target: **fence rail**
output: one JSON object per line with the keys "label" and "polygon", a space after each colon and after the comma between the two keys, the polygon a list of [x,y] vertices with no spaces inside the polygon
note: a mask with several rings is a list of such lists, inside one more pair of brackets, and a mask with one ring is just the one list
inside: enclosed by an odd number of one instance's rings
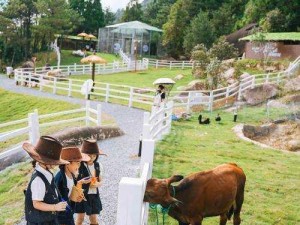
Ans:
{"label": "fence rail", "polygon": [[[13,138],[21,135],[28,134],[28,136],[30,143],[35,144],[40,136],[40,128],[48,127],[60,124],[67,124],[71,122],[80,122],[84,121],[86,125],[90,125],[91,121],[95,125],[102,125],[101,116],[101,106],[102,105],[98,104],[96,109],[91,108],[89,100],[86,103],[86,107],[84,108],[58,112],[49,114],[39,115],[36,109],[33,113],[29,113],[27,118],[22,119],[8,122],[0,124],[0,128],[8,130],[4,132],[0,133],[0,141],[7,141]],[[21,148],[21,144],[17,146],[0,153],[0,159],[5,158],[8,154]],[[68,119],[60,119],[61,116],[66,115],[70,116],[75,115],[79,113],[84,113],[85,111],[85,116],[78,116],[74,118]],[[44,121],[52,118],[58,118],[54,121],[50,122]],[[12,125],[15,126],[17,125],[22,127],[17,129],[13,128]],[[44,122],[40,122],[41,119]]]}
{"label": "fence rail", "polygon": [[171,129],[171,118],[173,107],[173,102],[168,102],[168,104],[159,108],[154,108],[153,106],[151,113],[147,112],[144,113],[144,119],[142,139],[142,152],[140,166],[140,176],[137,178],[133,178],[123,177],[119,184],[118,202],[117,219],[117,225],[146,225],[148,220],[148,214],[149,204],[144,202],[143,201],[145,190],[148,179],[150,179],[152,175],[153,162],[155,149],[155,142],[162,139],[163,135],[167,135]]}
{"label": "fence rail", "polygon": [[[234,102],[235,98],[241,99],[243,92],[256,86],[266,83],[275,83],[279,84],[284,79],[293,77],[299,73],[300,67],[300,57],[298,57],[289,67],[286,71],[274,73],[251,75],[240,80],[240,81],[223,88],[207,91],[172,91],[170,94],[169,100],[174,101],[174,107],[185,107],[187,112],[194,109],[194,108],[199,106],[204,107],[211,111],[215,108],[217,108],[231,104]],[[146,89],[128,86],[126,85],[119,85],[97,82],[95,82],[94,92],[86,92],[85,97],[86,99],[90,95],[92,96],[103,97],[105,102],[121,100],[130,107],[137,103],[147,106],[152,105],[155,93],[155,89]],[[81,93],[81,89],[84,82],[83,80],[53,77],[40,73],[34,73],[30,71],[26,71],[18,68],[15,72],[15,79],[23,84],[38,85],[41,91],[45,88],[51,89],[54,94],[58,93],[70,96]],[[143,59],[143,68],[148,68],[147,65],[151,65],[151,59]],[[180,62],[184,65],[190,65],[186,62]],[[174,62],[172,65],[176,65]]]}

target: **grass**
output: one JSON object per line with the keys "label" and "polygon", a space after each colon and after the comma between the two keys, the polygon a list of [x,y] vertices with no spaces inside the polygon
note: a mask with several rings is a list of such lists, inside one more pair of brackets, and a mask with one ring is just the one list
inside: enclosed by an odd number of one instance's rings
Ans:
{"label": "grass", "polygon": [[[120,73],[104,75],[96,75],[96,82],[101,82],[122,85],[126,85],[143,88],[154,88],[153,83],[156,79],[164,77],[165,78],[170,78],[174,79],[175,76],[179,74],[183,74],[184,78],[176,82],[174,90],[178,87],[183,85],[187,85],[190,81],[195,80],[191,73],[191,69],[180,70],[182,69],[177,69],[171,70],[167,68],[163,68],[157,69],[153,68],[149,68],[147,71],[129,72]],[[91,75],[74,75],[70,78],[77,79],[83,79],[81,80],[91,79]]]}
{"label": "grass", "polygon": [[[39,115],[52,113],[54,112],[65,111],[73,109],[77,109],[81,107],[80,105],[72,104],[67,102],[43,98],[36,97],[27,95],[17,94],[7,91],[0,89],[0,103],[1,107],[0,114],[0,123],[3,123],[20,119],[26,118],[28,117],[28,113],[32,113],[37,108]],[[84,126],[84,122],[72,122],[67,124],[61,124],[54,126],[44,128],[40,129],[41,135],[54,133],[67,127],[76,126]],[[28,139],[28,134],[25,134],[0,142],[0,152],[11,146],[19,143],[23,141]],[[0,128],[0,133],[28,126],[27,123],[22,123],[18,125],[13,125],[8,127]],[[77,117],[81,117],[85,115],[85,112],[82,112],[74,114],[68,115],[64,115],[59,117],[60,120],[69,119]],[[102,118],[103,124],[111,124],[115,122],[113,118],[105,114],[102,114]],[[54,118],[42,119],[39,120],[40,123],[46,122],[50,122],[54,121],[58,119],[58,117],[52,117]]]}
{"label": "grass", "polygon": [[[61,53],[61,65],[73,65],[74,63],[79,64],[81,64],[80,61],[83,58],[81,57],[72,55],[72,50],[62,50]],[[44,67],[47,61],[47,57],[48,53],[46,52],[36,53],[37,60],[36,63],[36,67]],[[105,59],[109,62],[113,62],[115,60],[120,60],[120,58],[115,56],[114,54],[101,53],[97,53],[97,55]],[[50,65],[55,66],[57,65],[57,60],[56,53],[52,51],[51,51],[49,55],[49,61]],[[88,52],[88,54],[93,54],[90,52]]]}
{"label": "grass", "polygon": [[1,214],[0,221],[0,225],[12,225],[18,222],[23,215],[24,211],[24,197],[23,190],[27,188],[27,185],[30,178],[30,172],[32,171],[32,167],[29,162],[25,163],[20,163],[16,165],[9,167],[3,171],[0,172],[0,216]]}
{"label": "grass", "polygon": [[[217,111],[211,114],[207,113],[203,113],[204,116],[212,119],[220,112],[222,119],[222,123],[218,124],[213,120],[211,125],[199,125],[196,116],[192,117],[191,121],[173,122],[172,133],[157,145],[155,156],[153,177],[161,178],[165,178],[175,174],[189,175],[190,173],[213,168],[220,164],[228,162],[234,162],[243,168],[247,176],[245,199],[241,215],[244,224],[268,225],[272,224],[285,225],[300,224],[300,194],[300,156],[296,154],[261,148],[251,143],[241,140],[233,133],[232,129],[236,124],[232,122],[233,114]],[[239,112],[237,121],[249,124],[259,124],[265,120],[265,109],[258,107],[251,110],[247,108]],[[207,225],[218,224],[219,217],[205,218],[203,224]],[[152,210],[148,225],[152,225],[156,224],[154,214]],[[170,225],[178,224],[172,218],[168,217],[165,224]]]}

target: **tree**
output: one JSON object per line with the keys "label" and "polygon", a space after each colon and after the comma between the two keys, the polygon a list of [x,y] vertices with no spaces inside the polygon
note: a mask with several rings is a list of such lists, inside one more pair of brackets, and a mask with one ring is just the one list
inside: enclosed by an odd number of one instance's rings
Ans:
{"label": "tree", "polygon": [[85,7],[85,12],[84,10],[83,16],[85,20],[84,25],[84,29],[85,31],[91,33],[96,34],[98,33],[98,29],[105,26],[105,22],[104,15],[102,8],[102,6],[100,0],[88,0],[90,1],[85,1],[86,6]]}
{"label": "tree", "polygon": [[185,37],[184,38],[184,45],[183,43],[186,55],[190,55],[192,48],[198,44],[202,43],[207,47],[209,48],[214,41],[215,40],[214,29],[214,28],[210,22],[208,15],[208,13],[204,12],[201,11],[198,15],[192,22],[186,33],[187,33]]}
{"label": "tree", "polygon": [[211,48],[210,47],[209,54],[210,58],[216,58],[221,61],[224,60],[232,58],[237,58],[238,54],[238,50],[231,44],[227,42],[224,36],[222,36],[215,42]]}
{"label": "tree", "polygon": [[265,32],[281,32],[286,30],[286,21],[285,17],[281,12],[279,9],[277,9],[269,11],[264,19],[262,19],[260,25]]}
{"label": "tree", "polygon": [[130,0],[130,1],[127,5],[123,15],[121,19],[122,22],[126,22],[138,20],[138,21],[142,21],[143,19],[143,14],[142,7],[138,0]]}
{"label": "tree", "polygon": [[163,26],[164,33],[163,34],[163,45],[166,46],[167,51],[172,57],[177,58],[183,53],[183,47],[184,35],[185,35],[188,22],[189,14],[187,10],[188,4],[192,3],[189,1],[183,0],[179,0],[172,6],[171,11],[168,20]]}
{"label": "tree", "polygon": [[109,7],[107,7],[104,12],[104,17],[105,25],[109,25],[113,24],[116,19],[115,15],[111,10]]}

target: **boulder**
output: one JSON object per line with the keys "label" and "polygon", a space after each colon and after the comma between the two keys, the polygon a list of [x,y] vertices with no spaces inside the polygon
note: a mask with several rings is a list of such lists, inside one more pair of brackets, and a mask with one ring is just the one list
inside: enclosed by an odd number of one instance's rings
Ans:
{"label": "boulder", "polygon": [[284,90],[287,92],[300,91],[300,76],[299,76],[295,78],[287,81],[284,86]]}
{"label": "boulder", "polygon": [[271,98],[277,95],[278,91],[277,87],[275,85],[271,84],[263,84],[263,85],[244,91],[243,96],[243,97],[247,103],[247,104],[252,105],[256,105],[266,101],[266,100]]}
{"label": "boulder", "polygon": [[287,146],[287,150],[292,151],[299,151],[300,149],[300,140],[290,140],[289,142],[288,140]]}
{"label": "boulder", "polygon": [[56,69],[48,71],[46,75],[48,76],[57,77],[62,76],[62,70],[60,69]]}
{"label": "boulder", "polygon": [[176,80],[180,80],[185,76],[183,74],[179,74],[175,76],[174,78],[175,82]]}
{"label": "boulder", "polygon": [[254,139],[254,141],[257,137],[268,136],[276,130],[277,126],[278,125],[271,123],[273,124],[269,124],[261,126],[245,125],[243,127],[243,132],[245,136],[251,139]]}
{"label": "boulder", "polygon": [[243,73],[240,77],[241,80],[247,78],[251,76],[250,74],[245,72],[246,73]]}
{"label": "boulder", "polygon": [[233,78],[234,77],[235,69],[232,67],[230,68],[223,73],[222,75],[221,73],[221,77],[227,80]]}

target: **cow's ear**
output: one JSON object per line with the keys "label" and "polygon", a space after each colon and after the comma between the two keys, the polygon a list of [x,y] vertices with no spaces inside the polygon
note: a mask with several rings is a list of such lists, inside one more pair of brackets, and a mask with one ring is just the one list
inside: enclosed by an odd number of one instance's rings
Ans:
{"label": "cow's ear", "polygon": [[183,179],[184,177],[181,175],[173,175],[173,176],[167,179],[167,183],[170,184],[174,182],[177,182]]}

